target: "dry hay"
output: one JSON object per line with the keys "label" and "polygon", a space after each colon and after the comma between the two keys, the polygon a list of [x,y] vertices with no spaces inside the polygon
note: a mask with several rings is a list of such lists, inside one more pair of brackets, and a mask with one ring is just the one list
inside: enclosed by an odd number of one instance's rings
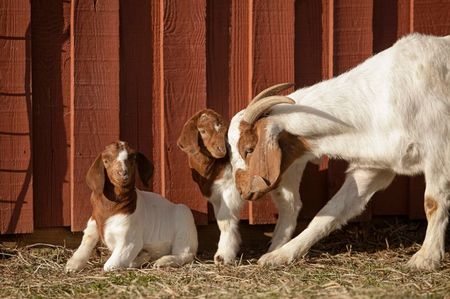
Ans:
{"label": "dry hay", "polygon": [[214,252],[202,252],[194,263],[178,269],[153,269],[150,264],[146,269],[120,271],[106,274],[100,270],[108,255],[104,248],[99,248],[91,259],[87,268],[79,273],[67,275],[63,271],[64,264],[73,251],[63,247],[34,245],[22,248],[12,248],[0,247],[0,298],[13,297],[111,297],[115,298],[154,297],[243,298],[251,297],[340,298],[412,298],[421,297],[450,298],[450,257],[448,251],[441,269],[437,271],[419,272],[409,270],[405,265],[410,256],[420,248],[415,242],[423,239],[425,223],[394,220],[367,223],[353,224],[342,230],[334,233],[312,249],[305,258],[292,265],[279,268],[264,268],[257,266],[255,257],[259,256],[264,249],[260,248],[253,249],[243,248],[244,254],[237,266],[217,267],[210,261]]}

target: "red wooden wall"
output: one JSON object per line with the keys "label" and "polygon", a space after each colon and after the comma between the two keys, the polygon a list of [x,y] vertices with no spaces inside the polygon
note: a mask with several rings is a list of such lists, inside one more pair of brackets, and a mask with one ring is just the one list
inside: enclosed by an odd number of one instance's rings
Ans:
{"label": "red wooden wall", "polygon": [[[390,46],[400,37],[413,31],[442,35],[450,34],[450,0],[166,0],[144,1],[109,0],[61,0],[49,2],[44,0],[4,0],[0,5],[0,233],[17,233],[32,232],[34,228],[68,226],[74,231],[81,230],[90,214],[89,192],[83,180],[88,167],[105,145],[118,138],[126,140],[153,160],[156,170],[151,189],[175,201],[189,204],[199,224],[205,224],[211,217],[210,209],[191,179],[185,156],[176,148],[176,139],[185,120],[200,108],[210,107],[230,118],[243,107],[254,94],[273,83],[292,81],[300,88],[342,73],[373,54]],[[365,214],[358,219],[367,219],[377,215],[407,215],[412,218],[423,218],[423,178],[398,177],[390,188],[376,195]],[[345,163],[331,160],[327,169],[320,171],[314,166],[308,166],[302,181],[301,191],[304,207],[300,218],[311,218],[339,188],[344,177]],[[253,224],[274,222],[277,213],[268,199],[248,205],[241,216]]]}

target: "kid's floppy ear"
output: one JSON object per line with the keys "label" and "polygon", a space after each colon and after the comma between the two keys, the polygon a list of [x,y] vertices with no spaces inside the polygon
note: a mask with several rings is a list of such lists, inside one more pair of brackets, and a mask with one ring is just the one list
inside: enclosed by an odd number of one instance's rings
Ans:
{"label": "kid's floppy ear", "polygon": [[144,186],[148,187],[148,183],[153,174],[154,167],[152,163],[146,158],[144,154],[138,152],[136,157],[136,161],[138,170],[139,176],[144,185]]}
{"label": "kid's floppy ear", "polygon": [[86,182],[90,189],[94,192],[98,194],[104,193],[103,192],[105,181],[105,173],[104,175],[105,169],[103,163],[101,154],[99,154],[94,162],[89,169],[86,176]]}
{"label": "kid's floppy ear", "polygon": [[183,151],[188,154],[193,154],[197,153],[200,149],[200,147],[198,141],[198,134],[197,123],[198,117],[193,117],[187,122],[185,124],[177,141],[177,146]]}

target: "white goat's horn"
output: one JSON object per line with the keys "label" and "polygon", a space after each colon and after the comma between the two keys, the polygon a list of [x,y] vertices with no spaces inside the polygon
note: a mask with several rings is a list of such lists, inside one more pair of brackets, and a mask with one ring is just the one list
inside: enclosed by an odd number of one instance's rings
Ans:
{"label": "white goat's horn", "polygon": [[248,107],[263,98],[271,96],[276,95],[282,91],[294,86],[294,83],[282,83],[280,84],[274,85],[262,91],[252,99],[250,103],[249,102]]}
{"label": "white goat's horn", "polygon": [[271,96],[262,99],[252,105],[247,107],[245,111],[243,116],[243,120],[252,125],[256,120],[273,106],[279,104],[295,104],[294,100],[288,97],[284,96]]}

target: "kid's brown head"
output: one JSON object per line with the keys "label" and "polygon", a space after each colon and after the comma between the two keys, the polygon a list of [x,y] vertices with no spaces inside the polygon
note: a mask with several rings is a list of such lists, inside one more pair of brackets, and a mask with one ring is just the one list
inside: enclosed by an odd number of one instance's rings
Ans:
{"label": "kid's brown head", "polygon": [[128,143],[121,141],[116,141],[105,147],[104,151],[98,155],[96,159],[89,169],[86,177],[86,181],[90,189],[95,193],[99,194],[103,193],[105,182],[105,172],[108,179],[116,188],[134,187],[135,181],[135,175],[136,169],[144,185],[148,187],[148,183],[153,173],[153,164],[141,153],[136,151],[129,146]]}
{"label": "kid's brown head", "polygon": [[180,149],[188,155],[190,167],[195,169],[201,173],[208,173],[214,160],[224,158],[227,154],[227,145],[226,136],[227,138],[228,125],[224,118],[221,115],[210,109],[203,109],[195,114],[186,122],[178,139],[177,144]]}

